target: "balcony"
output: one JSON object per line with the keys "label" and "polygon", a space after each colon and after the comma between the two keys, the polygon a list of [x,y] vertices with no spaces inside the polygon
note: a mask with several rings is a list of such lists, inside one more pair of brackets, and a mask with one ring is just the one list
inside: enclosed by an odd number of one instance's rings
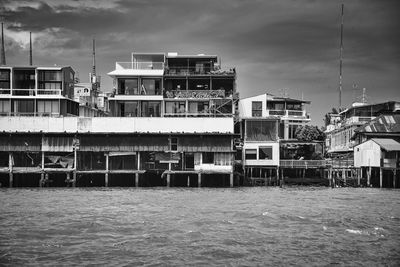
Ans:
{"label": "balcony", "polygon": [[170,90],[165,92],[165,98],[172,99],[204,99],[221,98],[225,98],[225,90]]}
{"label": "balcony", "polygon": [[326,167],[327,163],[327,161],[325,160],[280,160],[280,167],[285,168],[321,168]]}
{"label": "balcony", "polygon": [[299,117],[306,118],[308,117],[306,111],[304,110],[267,110],[267,116],[275,116],[292,117]]}
{"label": "balcony", "polygon": [[116,62],[116,70],[163,70],[164,68],[164,62]]}
{"label": "balcony", "polygon": [[231,68],[223,70],[223,69],[212,67],[197,67],[177,66],[168,66],[165,71],[165,75],[168,76],[188,76],[197,75],[202,76],[200,75],[215,76],[234,76],[236,72],[235,73],[235,68]]}
{"label": "balcony", "polygon": [[376,117],[364,117],[355,116],[345,119],[343,124],[346,125],[359,124],[363,124],[368,122],[375,118]]}
{"label": "balcony", "polygon": [[0,95],[17,96],[45,96],[49,95],[54,96],[61,96],[62,94],[62,90],[60,89],[0,89]]}

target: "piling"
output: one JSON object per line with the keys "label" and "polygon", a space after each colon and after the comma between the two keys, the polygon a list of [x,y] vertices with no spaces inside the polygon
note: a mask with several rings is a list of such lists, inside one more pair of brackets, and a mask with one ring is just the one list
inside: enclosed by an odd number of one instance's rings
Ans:
{"label": "piling", "polygon": [[12,188],[13,186],[13,156],[11,152],[9,154],[9,187]]}
{"label": "piling", "polygon": [[380,188],[382,188],[383,182],[383,171],[381,167],[380,169]]}
{"label": "piling", "polygon": [[202,175],[199,171],[198,176],[198,186],[200,189],[202,180]]}
{"label": "piling", "polygon": [[234,185],[234,174],[232,173],[230,173],[230,187],[233,187]]}
{"label": "piling", "polygon": [[168,173],[167,176],[167,187],[170,187],[170,183],[171,179],[170,173]]}
{"label": "piling", "polygon": [[135,173],[135,187],[139,187],[139,173]]}
{"label": "piling", "polygon": [[371,174],[372,170],[370,166],[367,172],[367,187],[370,187]]}
{"label": "piling", "polygon": [[396,188],[396,182],[397,176],[396,178],[397,174],[396,169],[393,169],[393,188]]}
{"label": "piling", "polygon": [[109,153],[105,154],[105,162],[106,166],[105,179],[105,187],[108,187],[109,181],[109,154],[107,154]]}
{"label": "piling", "polygon": [[360,187],[361,183],[361,178],[363,174],[362,169],[362,167],[360,167],[359,172],[357,179],[358,186]]}

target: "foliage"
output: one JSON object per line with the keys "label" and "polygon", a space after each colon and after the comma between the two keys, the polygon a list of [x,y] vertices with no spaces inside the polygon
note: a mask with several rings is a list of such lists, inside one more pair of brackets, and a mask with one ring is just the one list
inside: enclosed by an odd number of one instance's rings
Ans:
{"label": "foliage", "polygon": [[297,128],[295,133],[296,139],[298,139],[300,141],[322,141],[325,139],[325,135],[317,126],[305,125]]}

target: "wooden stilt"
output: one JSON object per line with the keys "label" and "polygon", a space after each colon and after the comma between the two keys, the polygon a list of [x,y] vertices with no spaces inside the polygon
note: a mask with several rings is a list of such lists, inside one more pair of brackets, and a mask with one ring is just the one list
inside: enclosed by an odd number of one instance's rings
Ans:
{"label": "wooden stilt", "polygon": [[362,171],[362,167],[359,167],[361,168],[357,171],[359,172],[357,176],[357,183],[360,188],[361,183]]}
{"label": "wooden stilt", "polygon": [[73,177],[72,187],[76,187],[77,175],[77,151],[77,147],[75,144],[74,149],[74,162]]}
{"label": "wooden stilt", "polygon": [[109,155],[108,153],[106,154],[105,155],[106,160],[105,165],[106,165],[105,168],[106,166],[105,181],[105,187],[108,187],[109,183]]}
{"label": "wooden stilt", "polygon": [[200,188],[201,187],[202,179],[202,175],[199,171],[198,176],[198,187]]}
{"label": "wooden stilt", "polygon": [[74,170],[73,173],[72,187],[76,187],[77,175],[76,170]]}
{"label": "wooden stilt", "polygon": [[397,170],[395,169],[393,169],[393,188],[396,188],[396,184],[397,174]]}
{"label": "wooden stilt", "polygon": [[187,179],[187,187],[190,187],[190,177],[188,174]]}
{"label": "wooden stilt", "polygon": [[333,188],[332,180],[332,176],[331,169],[328,169],[328,173],[327,174],[329,183],[329,187]]}
{"label": "wooden stilt", "polygon": [[336,186],[336,181],[335,177],[336,173],[331,170],[331,174],[332,184],[332,188],[335,188]]}
{"label": "wooden stilt", "polygon": [[135,173],[135,187],[139,187],[139,173]]}
{"label": "wooden stilt", "polygon": [[347,178],[346,180],[347,176],[346,178],[347,173],[346,175],[346,170],[344,169],[342,169],[342,179],[345,187],[346,185],[347,187]]}
{"label": "wooden stilt", "polygon": [[280,169],[278,166],[276,169],[276,182],[274,182],[275,186],[277,185],[277,181],[279,181],[279,177]]}
{"label": "wooden stilt", "polygon": [[372,186],[370,184],[371,175],[371,172],[372,170],[370,165],[367,173],[367,187],[368,187]]}
{"label": "wooden stilt", "polygon": [[167,187],[170,187],[170,183],[171,179],[170,173],[168,173],[167,176]]}
{"label": "wooden stilt", "polygon": [[13,155],[10,151],[9,156],[9,187],[12,188],[13,186]]}
{"label": "wooden stilt", "polygon": [[283,180],[284,174],[283,167],[281,170],[281,179],[279,181],[279,185],[281,189],[283,185]]}
{"label": "wooden stilt", "polygon": [[70,174],[68,171],[66,174],[66,179],[67,187],[71,186],[70,185],[71,179],[70,178]]}
{"label": "wooden stilt", "polygon": [[383,171],[381,167],[380,168],[380,188],[382,188],[383,182]]}
{"label": "wooden stilt", "polygon": [[234,175],[232,172],[230,175],[230,187],[233,187],[234,185]]}
{"label": "wooden stilt", "polygon": [[39,187],[43,187],[45,179],[45,174],[43,171],[41,174],[41,177],[39,181]]}

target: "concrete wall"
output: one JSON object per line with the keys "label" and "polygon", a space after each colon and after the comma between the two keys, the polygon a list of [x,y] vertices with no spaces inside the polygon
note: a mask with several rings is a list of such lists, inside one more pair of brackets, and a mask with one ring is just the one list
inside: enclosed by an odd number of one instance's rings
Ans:
{"label": "concrete wall", "polygon": [[381,150],[380,146],[373,141],[371,140],[365,142],[354,147],[354,166],[357,167],[369,167],[367,166],[376,167],[380,167],[381,165]]}
{"label": "concrete wall", "polygon": [[37,132],[52,133],[62,132],[71,133],[85,133],[89,132],[94,133],[132,133],[136,132],[143,133],[209,133],[215,132],[224,133],[233,133],[233,118],[165,118],[161,117],[153,118],[143,118],[101,117],[88,118],[72,117],[63,117],[59,118],[51,117],[0,117],[0,131],[9,132],[29,132],[33,133]]}
{"label": "concrete wall", "polygon": [[252,102],[255,101],[261,101],[262,103],[262,117],[267,117],[268,115],[266,106],[266,102],[267,98],[266,94],[261,94],[263,95],[260,95],[243,99],[240,99],[239,104],[239,113],[241,118],[248,118],[252,117]]}
{"label": "concrete wall", "polygon": [[[279,148],[279,143],[277,142],[252,142],[250,143],[248,142],[243,145],[243,158],[244,166],[279,166],[280,157]],[[271,146],[272,148],[272,159],[266,160],[265,159],[261,160],[258,159],[259,153],[259,147],[263,147],[266,146]],[[247,149],[257,149],[257,159],[255,160],[245,160],[245,150]]]}

